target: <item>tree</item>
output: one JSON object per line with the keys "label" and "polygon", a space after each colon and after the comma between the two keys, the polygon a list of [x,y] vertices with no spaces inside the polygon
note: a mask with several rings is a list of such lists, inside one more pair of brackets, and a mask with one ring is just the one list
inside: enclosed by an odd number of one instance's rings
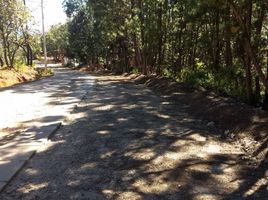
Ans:
{"label": "tree", "polygon": [[53,56],[55,61],[59,61],[63,59],[64,55],[67,53],[68,43],[68,35],[67,24],[56,24],[58,25],[54,25],[49,29],[47,35],[46,33],[47,45],[48,56]]}
{"label": "tree", "polygon": [[118,73],[128,72],[134,69],[146,74],[153,73],[170,77],[180,81],[184,81],[205,86],[241,98],[250,103],[256,103],[263,98],[262,94],[268,87],[267,77],[264,72],[267,61],[266,51],[268,43],[267,33],[268,27],[267,14],[268,2],[261,0],[230,0],[226,1],[222,0],[130,0],[66,0],[64,4],[66,12],[70,19],[69,25],[70,43],[70,49],[75,57],[86,63],[100,62]]}
{"label": "tree", "polygon": [[15,57],[18,50],[21,46],[22,48],[25,43],[25,37],[23,37],[23,36],[25,32],[25,23],[26,25],[28,18],[29,20],[29,14],[26,9],[22,2],[18,0],[0,0],[0,6],[2,9],[0,15],[0,35],[1,43],[3,51],[3,58],[5,65],[9,68],[10,68],[14,67]]}

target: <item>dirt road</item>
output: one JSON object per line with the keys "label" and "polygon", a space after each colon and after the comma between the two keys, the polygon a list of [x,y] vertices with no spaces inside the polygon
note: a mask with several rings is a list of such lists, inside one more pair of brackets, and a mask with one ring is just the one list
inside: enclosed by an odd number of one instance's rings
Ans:
{"label": "dirt road", "polygon": [[31,156],[46,142],[48,137],[57,129],[59,125],[69,114],[73,110],[74,106],[78,104],[86,93],[90,91],[95,80],[89,75],[76,71],[59,68],[55,68],[55,76],[41,80],[12,87],[0,90],[0,191],[5,187],[10,180]]}
{"label": "dirt road", "polygon": [[65,115],[64,113],[70,104],[77,102],[79,102],[79,97],[89,90],[94,81],[87,75],[73,70],[59,69],[55,68],[55,75],[52,77],[43,79],[43,80],[20,85],[0,90],[0,109],[1,113],[0,118],[0,129],[1,133],[0,137],[4,135],[5,130],[12,129],[24,126],[28,123],[36,122],[37,120],[44,121],[54,121]]}
{"label": "dirt road", "polygon": [[191,114],[186,112],[183,106],[168,100],[168,97],[156,95],[141,85],[119,81],[114,77],[98,77],[98,82],[93,89],[72,113],[64,125],[59,130],[53,138],[51,143],[44,149],[36,154],[0,196],[0,199],[115,199],[152,199],[197,200],[202,199],[206,200],[215,199],[266,199],[265,193],[255,193],[258,189],[265,186],[265,180],[254,185],[249,184],[242,178],[247,169],[242,162],[240,149],[228,143],[221,141],[216,129],[199,119],[194,118]]}

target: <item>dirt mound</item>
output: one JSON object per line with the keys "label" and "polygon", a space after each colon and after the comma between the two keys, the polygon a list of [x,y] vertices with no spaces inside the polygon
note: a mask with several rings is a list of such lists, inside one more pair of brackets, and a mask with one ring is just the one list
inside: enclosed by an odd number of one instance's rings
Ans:
{"label": "dirt mound", "polygon": [[249,154],[260,159],[266,159],[267,155],[268,131],[268,113],[258,108],[252,107],[232,98],[219,96],[212,91],[207,90],[201,87],[196,87],[183,83],[179,83],[167,78],[151,75],[153,76],[147,76],[142,75],[130,78],[136,83],[144,84],[152,89],[154,92],[159,93],[166,98],[173,100],[176,102],[184,104],[191,114],[203,120],[207,121],[208,125],[217,127],[224,139],[228,139],[239,142]]}

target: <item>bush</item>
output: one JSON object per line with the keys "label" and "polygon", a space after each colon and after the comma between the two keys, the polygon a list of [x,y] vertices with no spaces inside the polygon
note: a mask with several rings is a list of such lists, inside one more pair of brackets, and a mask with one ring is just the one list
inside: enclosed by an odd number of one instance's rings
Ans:
{"label": "bush", "polygon": [[238,68],[221,68],[221,69],[217,71],[213,71],[206,68],[205,68],[204,64],[198,61],[197,62],[197,66],[195,69],[187,68],[182,69],[180,76],[178,79],[179,81],[188,83],[195,86],[200,85],[206,88],[212,89],[217,92],[219,93],[237,97],[243,99],[245,98],[244,75],[242,69]]}
{"label": "bush", "polygon": [[198,85],[207,86],[211,84],[212,81],[213,83],[213,74],[206,68],[204,63],[199,61],[200,60],[196,59],[196,68],[194,69],[189,68],[185,68],[181,70],[181,74],[179,79],[184,82],[189,83],[193,85]]}
{"label": "bush", "polygon": [[26,63],[20,60],[16,60],[14,64],[14,69],[19,72],[27,72],[29,69],[29,67],[25,64]]}
{"label": "bush", "polygon": [[136,74],[140,74],[140,70],[138,68],[134,67],[133,68],[131,71],[131,73]]}
{"label": "bush", "polygon": [[37,77],[40,78],[54,75],[54,73],[53,69],[49,68],[38,68],[37,71],[38,72]]}

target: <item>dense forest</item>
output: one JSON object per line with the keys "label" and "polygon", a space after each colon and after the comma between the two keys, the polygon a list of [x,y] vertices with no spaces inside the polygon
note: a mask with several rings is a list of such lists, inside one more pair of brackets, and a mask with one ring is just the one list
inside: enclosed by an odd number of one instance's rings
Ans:
{"label": "dense forest", "polygon": [[268,22],[267,18],[268,4],[267,0],[162,0],[64,0],[63,5],[69,20],[67,25],[69,42],[66,52],[69,57],[76,58],[81,62],[89,65],[100,64],[118,73],[133,72],[139,72],[145,74],[155,74],[169,77],[179,81],[201,85],[215,90],[221,93],[237,97],[251,104],[256,104],[268,98]]}
{"label": "dense forest", "polygon": [[[48,55],[60,60],[64,56],[77,59],[81,63],[88,65],[100,65],[118,73],[133,72],[131,73],[155,74],[171,78],[178,81],[206,87],[225,95],[233,96],[254,105],[258,105],[262,102],[268,102],[268,22],[267,18],[268,4],[267,0],[120,0],[63,0],[63,6],[68,18],[67,24],[60,24],[51,27],[46,36],[47,42]],[[0,0],[1,11],[0,16],[0,66],[11,68],[25,64],[32,65],[32,58],[36,58],[41,55],[41,34],[30,30],[28,26],[31,22],[31,16],[23,0]]]}

